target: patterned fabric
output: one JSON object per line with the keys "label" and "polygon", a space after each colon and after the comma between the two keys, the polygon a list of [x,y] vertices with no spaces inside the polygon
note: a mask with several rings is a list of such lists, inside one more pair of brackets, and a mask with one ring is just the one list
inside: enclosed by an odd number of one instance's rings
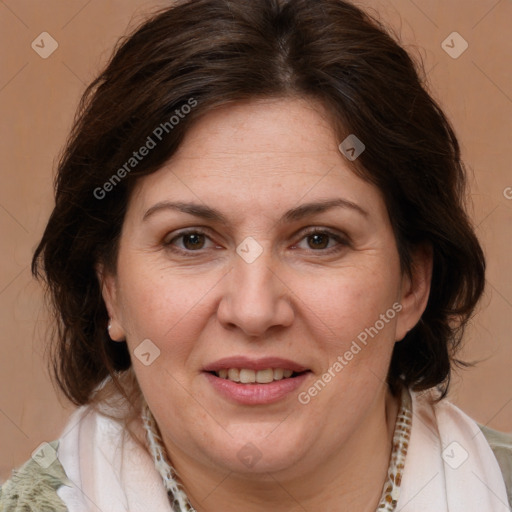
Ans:
{"label": "patterned fabric", "polygon": [[[58,458],[46,469],[31,458],[17,470],[13,470],[11,478],[0,486],[0,512],[70,512],[58,495],[57,490],[62,486],[71,484]],[[410,408],[403,401],[411,397],[402,393],[402,402],[395,426],[392,452],[387,480],[384,486],[382,499],[376,512],[394,511],[400,487],[404,461],[406,456],[411,424]],[[168,493],[170,501],[175,511],[193,511],[185,494],[178,483],[176,474],[165,458],[165,452],[157,426],[148,408],[143,416],[150,441],[150,450]],[[508,494],[510,506],[512,507],[512,435],[478,424],[500,465]],[[58,453],[59,439],[49,443]],[[172,481],[176,484],[174,488]]]}
{"label": "patterned fabric", "polygon": [[[56,492],[61,485],[69,485],[70,483],[62,466],[57,458],[47,468],[36,461],[37,453],[17,470],[12,470],[12,476],[0,489],[0,512],[67,512],[67,507]],[[48,444],[56,451],[59,443],[57,439]]]}
{"label": "patterned fabric", "polygon": [[168,492],[170,502],[174,510],[182,512],[195,512],[181,486],[177,481],[177,477],[173,467],[168,463],[165,450],[159,429],[153,416],[146,402],[144,401],[142,416],[144,427],[147,433],[150,451],[156,467],[162,478],[165,487]]}
{"label": "patterned fabric", "polygon": [[[412,424],[412,403],[409,390],[403,386],[401,396],[401,401],[394,428],[393,443],[387,475],[383,488],[381,499],[375,512],[394,512],[400,492],[401,482]],[[177,478],[176,473],[170,462],[163,444],[161,435],[155,420],[146,402],[144,402],[142,417],[150,449],[155,465],[161,476],[165,487],[168,492],[170,502],[175,512],[195,512]]]}
{"label": "patterned fabric", "polygon": [[377,512],[391,512],[395,510],[400,492],[400,488],[407,452],[408,444],[410,439],[412,424],[412,412],[411,397],[407,387],[402,387],[401,404],[396,420],[393,437],[393,444],[387,476],[382,495],[381,500],[377,508]]}

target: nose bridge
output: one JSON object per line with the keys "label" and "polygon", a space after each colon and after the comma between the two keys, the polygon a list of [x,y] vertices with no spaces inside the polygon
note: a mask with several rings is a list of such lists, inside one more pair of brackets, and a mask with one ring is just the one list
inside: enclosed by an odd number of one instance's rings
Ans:
{"label": "nose bridge", "polygon": [[276,325],[289,325],[293,317],[293,312],[290,304],[287,299],[286,287],[278,276],[273,264],[271,250],[247,239],[238,246],[232,270],[229,274],[229,285],[219,306],[218,316],[221,322],[235,325],[249,335],[256,336],[262,335],[269,328]]}

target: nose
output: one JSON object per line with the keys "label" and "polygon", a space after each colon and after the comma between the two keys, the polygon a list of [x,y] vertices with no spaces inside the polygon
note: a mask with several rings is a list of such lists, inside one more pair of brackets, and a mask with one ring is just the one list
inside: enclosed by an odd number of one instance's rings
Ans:
{"label": "nose", "polygon": [[217,315],[219,322],[228,329],[239,328],[248,336],[255,337],[262,337],[272,327],[286,327],[292,324],[294,317],[294,311],[290,298],[293,294],[290,290],[289,286],[279,274],[279,267],[272,264],[271,258],[267,249],[256,260],[249,263],[237,255],[234,260],[233,268],[225,277],[223,294],[218,306]]}

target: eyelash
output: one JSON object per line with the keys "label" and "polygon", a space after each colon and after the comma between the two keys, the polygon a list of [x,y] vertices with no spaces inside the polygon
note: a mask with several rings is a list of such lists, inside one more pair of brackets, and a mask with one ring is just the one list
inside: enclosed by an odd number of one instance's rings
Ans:
{"label": "eyelash", "polygon": [[[338,242],[338,246],[327,249],[311,249],[307,252],[313,253],[334,254],[340,251],[350,245],[349,241],[345,238],[327,229],[319,228],[313,228],[303,233],[301,240],[316,234],[326,235]],[[193,253],[199,253],[199,256],[204,249],[195,250],[187,250],[179,248],[173,244],[173,242],[188,235],[196,234],[203,235],[210,239],[206,231],[198,228],[194,228],[187,231],[182,232],[167,242],[164,242],[164,246],[173,252],[191,257],[194,257]]]}

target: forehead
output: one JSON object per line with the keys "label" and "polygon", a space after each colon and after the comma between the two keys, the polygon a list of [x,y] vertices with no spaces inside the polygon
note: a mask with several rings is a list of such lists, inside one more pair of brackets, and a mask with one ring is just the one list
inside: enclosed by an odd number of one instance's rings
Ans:
{"label": "forehead", "polygon": [[356,175],[338,148],[339,142],[322,105],[313,99],[280,99],[254,100],[222,107],[205,115],[190,128],[178,150],[160,170],[142,179],[133,196],[138,210],[146,209],[158,202],[169,200],[185,200],[206,203],[221,209],[252,207],[253,211],[270,211],[281,205],[290,208],[305,200],[340,197],[353,202],[366,204],[366,209],[378,214],[383,205],[378,189]]}
{"label": "forehead", "polygon": [[192,153],[199,157],[207,155],[257,154],[274,153],[319,153],[336,149],[336,138],[329,121],[327,113],[321,103],[309,98],[273,98],[271,99],[256,99],[223,106],[206,114],[188,133],[176,156],[182,153]]}

